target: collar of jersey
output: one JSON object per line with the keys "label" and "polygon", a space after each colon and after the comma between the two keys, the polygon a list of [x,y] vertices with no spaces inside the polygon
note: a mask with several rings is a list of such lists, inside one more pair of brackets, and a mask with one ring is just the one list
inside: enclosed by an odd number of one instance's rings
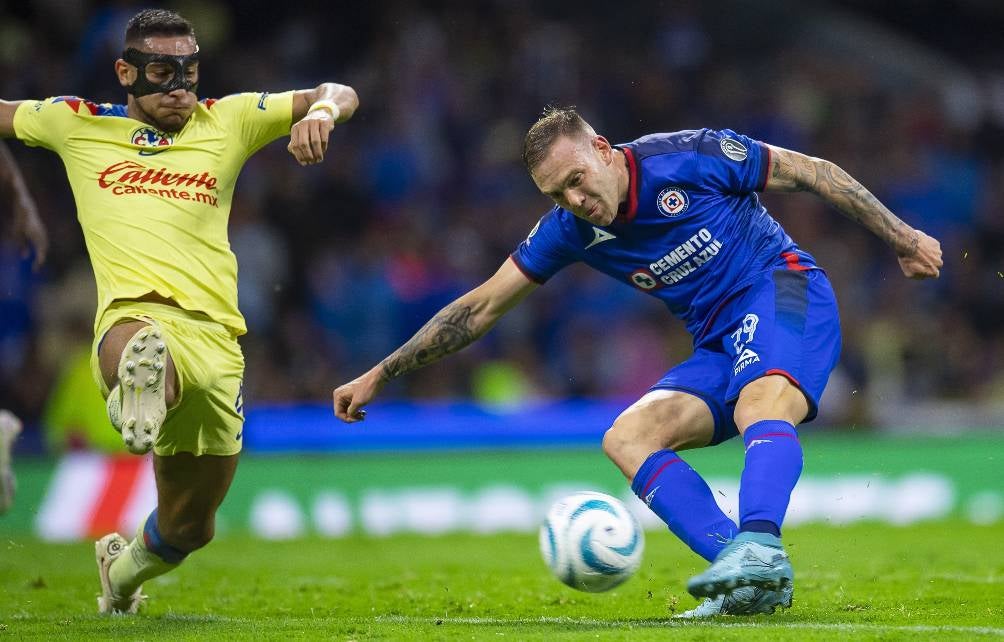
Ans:
{"label": "collar of jersey", "polygon": [[622,204],[617,216],[614,220],[615,223],[623,224],[632,222],[636,216],[638,204],[638,189],[637,162],[632,150],[627,147],[618,147],[624,154],[629,176],[629,183],[627,191],[627,200],[626,204]]}

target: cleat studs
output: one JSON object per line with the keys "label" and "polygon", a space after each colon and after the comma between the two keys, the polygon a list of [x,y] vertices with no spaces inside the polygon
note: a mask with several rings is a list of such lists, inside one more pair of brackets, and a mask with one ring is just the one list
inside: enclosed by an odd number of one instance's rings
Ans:
{"label": "cleat studs", "polygon": [[140,341],[144,340],[148,337],[150,333],[148,329],[143,329],[137,336],[137,337]]}
{"label": "cleat studs", "polygon": [[144,345],[138,342],[132,344],[132,350],[137,353],[141,352],[145,349]]}
{"label": "cleat studs", "polygon": [[122,426],[124,430],[132,430],[135,426],[136,422],[136,418],[130,418],[123,422]]}
{"label": "cleat studs", "polygon": [[152,334],[155,339],[159,339],[161,338],[161,334],[159,330],[153,330]]}
{"label": "cleat studs", "polygon": [[157,353],[163,353],[166,348],[166,345],[162,342],[160,342],[156,344],[155,348]]}
{"label": "cleat studs", "polygon": [[153,363],[153,368],[158,371],[162,370],[164,366],[163,366],[163,362],[157,361]]}
{"label": "cleat studs", "polygon": [[130,360],[125,363],[125,368],[127,372],[133,372],[136,366],[135,362],[131,360]]}
{"label": "cleat studs", "polygon": [[157,381],[157,376],[155,375],[151,375],[147,378],[146,385],[149,386],[153,386]]}
{"label": "cleat studs", "polygon": [[130,376],[125,378],[122,383],[126,386],[133,389],[135,381],[134,378]]}

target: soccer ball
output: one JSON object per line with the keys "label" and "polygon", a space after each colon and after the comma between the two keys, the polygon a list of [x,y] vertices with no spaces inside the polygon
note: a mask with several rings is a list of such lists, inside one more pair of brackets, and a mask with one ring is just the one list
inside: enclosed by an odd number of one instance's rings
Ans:
{"label": "soccer ball", "polygon": [[630,578],[640,565],[644,546],[644,536],[638,521],[617,498],[601,493],[584,491],[567,496],[559,500],[551,507],[539,532],[539,542],[542,556],[554,575],[565,584],[575,589],[588,592],[600,592],[610,590]]}

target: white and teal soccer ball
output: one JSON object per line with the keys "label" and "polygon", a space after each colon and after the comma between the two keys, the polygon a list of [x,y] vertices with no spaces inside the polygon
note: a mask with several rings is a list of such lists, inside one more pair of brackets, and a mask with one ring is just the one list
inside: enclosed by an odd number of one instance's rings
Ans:
{"label": "white and teal soccer ball", "polygon": [[554,575],[565,584],[575,589],[588,592],[603,592],[616,587],[631,577],[640,565],[644,547],[644,536],[638,521],[618,499],[602,493],[584,491],[567,496],[557,501],[550,509],[540,529],[539,537],[540,549],[544,559]]}

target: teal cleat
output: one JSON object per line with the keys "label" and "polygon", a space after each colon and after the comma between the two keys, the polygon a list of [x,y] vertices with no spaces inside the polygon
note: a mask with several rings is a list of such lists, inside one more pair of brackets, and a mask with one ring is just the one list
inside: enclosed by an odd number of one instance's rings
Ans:
{"label": "teal cleat", "polygon": [[695,597],[715,598],[720,595],[728,595],[737,588],[750,586],[769,591],[781,591],[793,585],[793,569],[779,537],[766,533],[741,532],[717,557],[706,571],[690,579],[687,586],[688,592]]}
{"label": "teal cleat", "polygon": [[776,608],[790,608],[793,600],[793,586],[789,586],[781,591],[768,591],[754,587],[743,587],[736,589],[729,595],[720,595],[714,598],[708,598],[703,602],[693,609],[674,616],[674,619],[701,619],[724,615],[744,615],[771,614],[775,612]]}

